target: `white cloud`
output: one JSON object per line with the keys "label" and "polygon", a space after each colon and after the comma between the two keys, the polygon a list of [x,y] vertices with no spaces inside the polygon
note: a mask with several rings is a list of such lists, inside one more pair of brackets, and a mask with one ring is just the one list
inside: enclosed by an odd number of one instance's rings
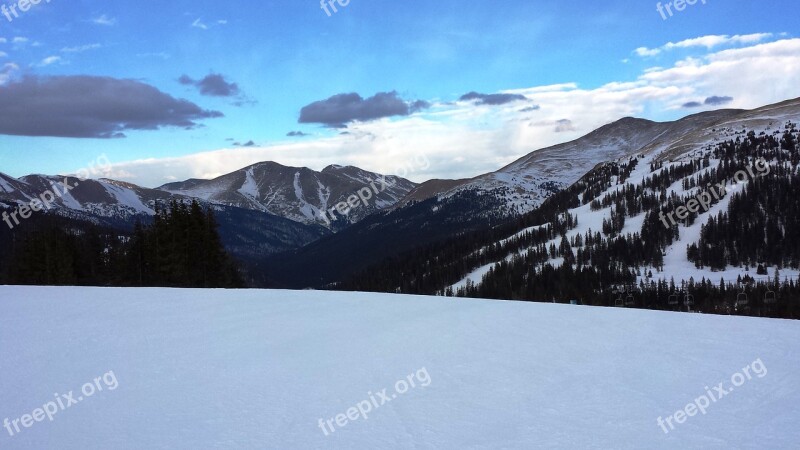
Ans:
{"label": "white cloud", "polygon": [[22,44],[26,43],[30,40],[28,38],[24,37],[14,37],[12,41],[13,43],[17,43]]}
{"label": "white cloud", "polygon": [[95,43],[96,44],[90,44],[79,46],[61,48],[61,52],[68,53],[77,53],[100,48],[103,47],[99,44]]}
{"label": "white cloud", "polygon": [[137,57],[144,58],[148,58],[152,57],[161,59],[166,60],[170,58],[170,54],[163,52],[150,52],[146,53],[140,53],[136,55]]}
{"label": "white cloud", "polygon": [[101,15],[101,16],[94,18],[91,22],[98,25],[107,26],[112,26],[116,24],[117,23],[117,19],[112,17],[110,17],[105,14]]}
{"label": "white cloud", "polygon": [[11,78],[14,72],[19,70],[19,66],[14,63],[4,63],[0,68],[0,85],[6,84]]}
{"label": "white cloud", "polygon": [[45,58],[40,62],[39,66],[48,66],[61,61],[62,59],[61,57],[57,56],[50,56]]}
{"label": "white cloud", "polygon": [[661,53],[661,49],[650,49],[646,47],[640,47],[635,50],[636,54],[641,57],[646,57],[655,56]]}
{"label": "white cloud", "polygon": [[786,39],[742,48],[728,49],[697,58],[686,58],[669,67],[647,69],[634,81],[613,81],[594,89],[585,89],[571,83],[508,90],[503,93],[523,94],[541,107],[521,114],[519,105],[512,104],[489,108],[460,103],[437,103],[429,110],[406,117],[351,125],[347,130],[351,134],[296,142],[282,142],[264,147],[224,149],[179,157],[128,162],[116,166],[128,181],[152,187],[177,179],[207,178],[227,173],[257,162],[271,160],[285,165],[320,169],[330,164],[350,164],[378,172],[391,173],[414,156],[413,152],[422,152],[431,162],[429,169],[409,176],[415,181],[437,178],[459,178],[470,177],[495,170],[535,150],[575,139],[622,117],[637,116],[651,119],[676,118],[684,114],[680,108],[685,103],[716,96],[734,98],[725,108],[753,108],[795,97],[800,80],[800,39]]}
{"label": "white cloud", "polygon": [[678,48],[682,48],[703,47],[709,50],[722,45],[748,45],[758,43],[773,37],[773,33],[756,33],[754,34],[728,36],[730,35],[709,35],[685,40],[677,42],[669,42],[661,47],[652,49],[645,47],[639,47],[634,52],[641,57],[650,57],[655,56],[663,52]]}
{"label": "white cloud", "polygon": [[204,30],[208,30],[208,26],[202,22],[200,18],[198,18],[193,22],[191,26],[197,28]]}

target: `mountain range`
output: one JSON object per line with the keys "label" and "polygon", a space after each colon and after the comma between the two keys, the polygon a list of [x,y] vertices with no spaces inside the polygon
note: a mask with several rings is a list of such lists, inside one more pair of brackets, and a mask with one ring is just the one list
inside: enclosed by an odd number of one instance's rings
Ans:
{"label": "mountain range", "polygon": [[[676,121],[663,123],[625,117],[574,141],[537,150],[496,171],[465,180],[432,180],[419,184],[399,177],[374,173],[350,166],[328,166],[321,171],[284,166],[274,162],[258,163],[211,180],[192,179],[151,189],[109,179],[79,180],[75,177],[32,175],[16,178],[0,173],[0,207],[10,211],[66,181],[74,187],[55,199],[50,212],[71,220],[101,225],[129,232],[137,221],[146,223],[172,200],[185,201],[195,199],[216,212],[225,246],[246,265],[259,285],[297,288],[334,286],[378,264],[474,233],[487,235],[503,226],[513,236],[521,231],[509,225],[537,212],[551,198],[565,192],[599,168],[639,158],[649,164],[688,161],[722,142],[740,137],[743,130],[755,130],[760,133],[782,132],[786,123],[800,119],[800,98],[752,110],[719,110],[692,115]],[[461,274],[461,288],[468,278],[475,282],[492,266],[488,263]],[[369,189],[369,199],[362,196]]]}

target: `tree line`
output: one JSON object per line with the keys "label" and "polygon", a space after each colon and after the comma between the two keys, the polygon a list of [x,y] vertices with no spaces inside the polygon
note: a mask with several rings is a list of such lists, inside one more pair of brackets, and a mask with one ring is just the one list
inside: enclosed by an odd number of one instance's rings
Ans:
{"label": "tree line", "polygon": [[[701,280],[679,288],[654,280],[653,270],[663,270],[665,252],[699,216],[699,212],[672,226],[664,226],[659,214],[672,211],[708,185],[728,181],[760,157],[769,162],[772,171],[769,176],[756,179],[743,189],[714,200],[714,205],[727,198],[729,205],[725,211],[705,220],[699,242],[686,248],[686,257],[698,267],[722,270],[733,265],[760,274],[787,267],[800,268],[800,169],[800,155],[795,124],[788,123],[784,130],[770,134],[739,131],[736,137],[706,148],[700,155],[678,164],[652,163],[649,176],[640,184],[626,186],[625,181],[640,162],[638,157],[623,163],[607,163],[595,169],[574,185],[550,197],[540,208],[503,226],[467,234],[384,261],[337,286],[341,289],[539,301],[577,301],[614,307],[621,291],[627,303],[630,294],[635,299],[630,306],[659,309],[674,309],[673,297],[691,295],[696,309],[709,312],[797,317],[795,303],[800,303],[797,281],[786,279],[759,284],[750,279],[726,280],[728,284]],[[593,211],[609,208],[610,214],[599,229],[567,237],[581,219],[567,211],[589,203]],[[480,282],[458,290],[448,289],[478,267],[493,266]],[[645,214],[641,229],[623,234],[627,218]],[[735,308],[741,293],[749,296],[750,308]],[[683,187],[683,195],[669,190],[676,183]]]}
{"label": "tree line", "polygon": [[38,214],[14,231],[4,230],[0,235],[0,241],[7,250],[0,257],[0,280],[5,284],[32,285],[47,285],[226,288],[242,287],[244,283],[237,265],[222,246],[213,212],[210,208],[205,210],[195,201],[189,204],[173,201],[158,208],[152,222],[144,224],[138,221],[130,233],[90,223],[81,223],[51,214]]}

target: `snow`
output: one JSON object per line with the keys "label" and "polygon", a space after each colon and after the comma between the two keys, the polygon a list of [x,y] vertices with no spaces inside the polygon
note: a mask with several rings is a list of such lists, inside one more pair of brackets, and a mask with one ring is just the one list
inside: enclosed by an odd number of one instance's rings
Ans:
{"label": "snow", "polygon": [[247,197],[257,202],[258,201],[259,191],[258,184],[255,179],[254,172],[254,167],[249,167],[246,172],[246,177],[242,187],[237,191],[246,197]]}
{"label": "snow", "polygon": [[0,173],[0,189],[1,189],[6,193],[12,193],[16,192],[16,189],[4,179],[6,175]]}
{"label": "snow", "polygon": [[[0,427],[0,449],[154,448],[409,449],[471,448],[478,449],[583,448],[654,449],[793,448],[800,442],[798,385],[800,324],[793,321],[575,306],[349,293],[320,292],[0,287],[0,419],[21,417],[61,395],[113,370],[119,388],[100,392],[12,437]],[[667,417],[759,358],[769,372],[748,382],[665,435],[656,418]],[[430,385],[417,387],[326,437],[318,426],[319,419],[330,419],[385,388],[392,393],[396,382],[423,369],[430,375]]]}
{"label": "snow", "polygon": [[316,220],[319,210],[319,209],[306,201],[300,181],[301,173],[297,171],[294,176],[294,181],[293,183],[295,195],[299,205],[299,211],[306,220],[311,221]]}
{"label": "snow", "polygon": [[449,287],[454,291],[458,291],[459,289],[466,288],[469,282],[475,285],[481,285],[483,278],[491,269],[498,264],[493,262],[477,268],[464,277],[465,278]]}
{"label": "snow", "polygon": [[60,181],[56,181],[48,179],[50,183],[52,192],[56,194],[61,200],[63,206],[69,209],[81,211],[85,210],[84,206],[74,198],[70,192],[62,185]]}
{"label": "snow", "polygon": [[[717,284],[722,278],[727,283],[735,283],[739,277],[749,276],[760,282],[773,281],[775,267],[766,267],[768,275],[757,275],[754,268],[728,266],[725,270],[720,271],[707,268],[698,269],[687,257],[687,246],[699,242],[701,228],[711,217],[727,210],[733,194],[751,181],[747,180],[744,184],[737,184],[729,180],[727,187],[728,195],[707,211],[700,210],[694,225],[687,227],[681,224],[679,240],[666,248],[662,270],[647,266],[639,268],[637,283],[661,280],[669,281],[673,280],[679,285],[692,279],[698,283],[704,278]],[[650,165],[663,155],[664,145],[651,148],[644,157],[639,159],[637,166],[623,184],[617,184],[617,180],[612,180],[612,186],[595,198],[601,199],[628,186],[633,187],[642,185],[645,181],[672,167],[684,164],[688,159],[701,158],[707,153],[706,149],[712,142],[700,143],[694,142],[692,146],[693,150],[684,153],[674,161],[664,163],[660,169],[650,172]],[[566,237],[571,240],[590,231],[594,233],[602,231],[603,221],[611,218],[611,206],[593,212],[589,203],[567,211],[572,215],[578,217],[578,226],[566,233]],[[455,289],[465,287],[469,280],[479,286],[483,277],[497,262],[493,262],[477,268],[451,287]],[[667,190],[667,196],[674,194],[680,197],[694,197],[704,191],[704,187],[699,186],[687,191],[683,189],[683,178],[673,183]],[[643,212],[635,217],[627,217],[621,235],[640,233],[646,216]],[[780,270],[780,280],[800,279],[800,269],[785,268]],[[717,168],[721,162],[717,159],[711,158],[709,167],[698,170],[693,176],[707,173]],[[510,262],[515,255],[526,256],[531,249],[523,249],[505,256],[501,259]],[[530,230],[530,227],[498,242],[502,245]],[[560,236],[545,243],[546,249],[553,245],[559,246],[562,240]],[[547,262],[554,267],[560,267],[563,263],[563,258],[554,258]],[[618,163],[625,162],[629,158],[619,158]],[[477,252],[485,252],[488,247],[484,247]],[[646,277],[652,271],[653,278]]]}
{"label": "snow", "polygon": [[112,195],[113,195],[120,204],[132,208],[135,212],[151,215],[155,214],[154,210],[143,203],[141,199],[133,190],[115,185],[111,183],[101,182],[104,188]]}

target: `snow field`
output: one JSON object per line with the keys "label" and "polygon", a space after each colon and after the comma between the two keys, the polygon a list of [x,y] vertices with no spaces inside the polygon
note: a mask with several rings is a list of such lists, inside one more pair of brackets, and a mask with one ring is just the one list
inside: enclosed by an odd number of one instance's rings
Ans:
{"label": "snow field", "polygon": [[[797,374],[800,369],[800,354],[794,350],[800,335],[798,322],[754,318],[678,314],[651,311],[376,294],[322,292],[0,287],[0,420],[20,417],[54,398],[113,370],[119,388],[102,392],[12,437],[0,427],[0,449],[85,448],[373,449],[688,448],[792,448],[800,441]],[[669,416],[758,358],[769,374],[751,381],[665,435],[656,418]],[[428,387],[419,386],[326,436],[317,421],[332,418],[387,387],[390,394],[396,382],[424,368],[430,377]]]}

